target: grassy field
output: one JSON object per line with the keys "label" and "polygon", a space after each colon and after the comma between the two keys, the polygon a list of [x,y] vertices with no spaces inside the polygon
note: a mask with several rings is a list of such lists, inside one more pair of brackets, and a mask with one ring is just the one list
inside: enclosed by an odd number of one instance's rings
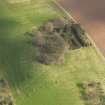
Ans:
{"label": "grassy field", "polygon": [[104,80],[105,72],[105,64],[96,51],[93,47],[82,48],[77,50],[71,51],[65,54],[65,63],[61,65],[49,65],[51,66],[39,64],[34,62],[34,55],[35,51],[33,47],[29,44],[27,43],[27,39],[24,35],[24,32],[31,30],[32,27],[41,25],[43,22],[51,18],[59,17],[63,16],[63,14],[53,8],[51,0],[33,0],[29,3],[9,4],[5,1],[4,0],[0,0],[0,75],[5,77],[8,81],[15,100],[16,105],[84,105],[84,101],[80,98],[80,91],[78,87],[77,88],[77,84],[82,82],[86,80],[92,80],[101,81],[105,86],[105,78]]}

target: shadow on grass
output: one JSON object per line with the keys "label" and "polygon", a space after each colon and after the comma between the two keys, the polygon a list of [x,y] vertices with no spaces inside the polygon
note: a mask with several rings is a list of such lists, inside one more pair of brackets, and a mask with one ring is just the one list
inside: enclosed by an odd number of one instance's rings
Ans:
{"label": "shadow on grass", "polygon": [[1,29],[6,28],[15,28],[13,27],[20,24],[16,21],[8,18],[0,18],[0,27]]}
{"label": "shadow on grass", "polygon": [[[8,20],[4,19],[6,20],[0,20],[0,25],[1,23],[0,27],[4,28],[3,29],[0,33],[0,73],[4,73],[2,74],[5,75],[6,78],[13,87],[18,85],[19,86],[25,81],[29,80],[30,78],[31,80],[32,70],[32,57],[33,59],[32,55],[33,55],[32,53],[34,52],[30,45],[27,44],[25,40],[19,37],[20,38],[16,37],[18,38],[12,38],[11,36],[12,32],[15,28],[19,28],[17,27],[20,26],[21,29],[21,25],[19,25],[20,24],[14,21]],[[6,31],[8,28],[9,26],[9,32],[7,31],[6,33]],[[37,66],[36,69],[38,69]],[[21,34],[20,32],[19,34]]]}

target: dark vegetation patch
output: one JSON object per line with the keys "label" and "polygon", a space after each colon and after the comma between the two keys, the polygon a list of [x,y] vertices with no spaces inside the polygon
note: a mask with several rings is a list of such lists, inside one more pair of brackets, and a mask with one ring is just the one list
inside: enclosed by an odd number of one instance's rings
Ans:
{"label": "dark vegetation patch", "polygon": [[0,80],[0,105],[15,105],[13,103],[13,99],[10,91],[9,88],[7,81],[2,78]]}
{"label": "dark vegetation patch", "polygon": [[[0,24],[1,22],[0,27],[0,67],[3,69],[0,69],[0,75],[1,73],[4,77],[5,75],[6,81],[7,79],[9,83],[12,88],[18,86],[16,85],[21,86],[27,79],[28,81],[31,77],[30,74],[31,76],[31,71],[30,71],[32,67],[32,61],[31,63],[33,57],[30,57],[34,54],[32,54],[32,50],[34,52],[32,48],[32,46],[28,45],[23,38],[24,37],[19,37],[22,36],[25,29],[21,29],[24,27],[20,24],[22,23],[18,21],[14,18],[0,18]],[[7,22],[7,26],[6,24]],[[3,28],[2,26],[3,24]]]}
{"label": "dark vegetation patch", "polygon": [[44,38],[44,42],[38,49],[39,51],[37,57],[38,61],[42,62],[43,63],[47,64],[52,63],[50,64],[55,63],[62,62],[63,58],[60,58],[64,56],[63,55],[65,51],[65,42],[63,38],[61,37],[56,33],[51,35],[46,35],[44,36],[45,40]]}
{"label": "dark vegetation patch", "polygon": [[72,24],[71,29],[74,36],[75,36],[82,46],[87,46],[91,45],[91,44],[88,38],[86,37],[85,32],[81,27],[79,24]]}
{"label": "dark vegetation patch", "polygon": [[41,26],[38,29],[35,27],[32,28],[32,32],[28,32],[25,34],[31,36],[31,41],[32,45],[36,47],[37,49],[37,53],[36,57],[37,61],[38,61],[45,64],[54,64],[63,62],[64,54],[67,50],[71,50],[76,49],[82,47],[90,46],[91,44],[86,35],[85,36],[85,32],[80,26],[80,25],[75,23],[71,21],[71,22],[66,19],[54,19],[46,22]]}
{"label": "dark vegetation patch", "polygon": [[86,105],[105,105],[105,94],[103,90],[100,82],[85,82],[83,83],[78,85],[81,91],[81,96],[83,100],[84,100]]}
{"label": "dark vegetation patch", "polygon": [[14,19],[4,18],[0,18],[0,29],[6,28],[10,28],[8,29],[13,28],[17,25],[19,25],[19,22],[15,21]]}

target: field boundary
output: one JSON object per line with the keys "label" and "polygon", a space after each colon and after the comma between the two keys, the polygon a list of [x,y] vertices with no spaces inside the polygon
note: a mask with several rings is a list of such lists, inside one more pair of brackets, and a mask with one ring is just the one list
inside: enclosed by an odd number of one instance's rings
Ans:
{"label": "field boundary", "polygon": [[[56,0],[52,0],[53,2],[59,10],[61,10],[69,19],[75,21],[73,22],[78,23],[70,14],[70,13],[65,10]],[[100,57],[105,61],[105,57],[104,56],[100,50],[96,45],[94,41],[89,35],[86,31],[86,35],[91,42],[93,46],[96,50]],[[83,27],[82,26],[82,28],[83,28]]]}

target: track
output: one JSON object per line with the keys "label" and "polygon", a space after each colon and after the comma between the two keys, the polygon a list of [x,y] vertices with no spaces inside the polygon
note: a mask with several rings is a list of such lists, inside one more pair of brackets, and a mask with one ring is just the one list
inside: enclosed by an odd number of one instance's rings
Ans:
{"label": "track", "polygon": [[70,12],[71,15],[82,25],[92,38],[95,42],[97,46],[98,48],[99,46],[99,48],[105,57],[105,0],[58,0],[59,3],[69,12]]}

